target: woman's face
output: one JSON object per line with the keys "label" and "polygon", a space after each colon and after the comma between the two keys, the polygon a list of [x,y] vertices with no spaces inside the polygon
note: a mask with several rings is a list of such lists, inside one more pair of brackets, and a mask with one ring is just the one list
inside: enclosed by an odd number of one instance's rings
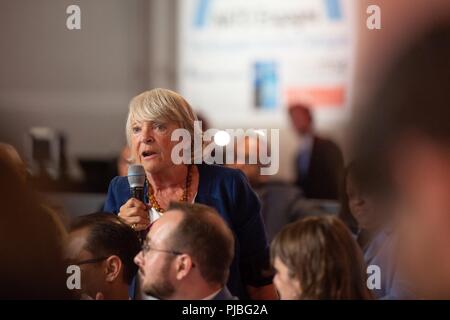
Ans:
{"label": "woman's face", "polygon": [[357,221],[360,228],[365,229],[370,229],[375,217],[376,219],[375,205],[374,201],[370,195],[363,194],[356,186],[350,177],[347,177],[346,186],[346,190],[348,198],[348,203],[350,211],[353,216]]}
{"label": "woman's face", "polygon": [[152,173],[156,173],[173,165],[171,158],[171,151],[174,146],[180,142],[176,141],[171,141],[171,133],[180,126],[173,122],[161,123],[163,122],[145,121],[136,121],[132,123],[131,144],[131,150],[134,160],[143,166],[146,172]]}
{"label": "woman's face", "polygon": [[274,260],[275,277],[273,281],[278,291],[281,300],[298,300],[300,296],[300,290],[301,292],[299,280],[291,277],[288,268],[277,256]]}

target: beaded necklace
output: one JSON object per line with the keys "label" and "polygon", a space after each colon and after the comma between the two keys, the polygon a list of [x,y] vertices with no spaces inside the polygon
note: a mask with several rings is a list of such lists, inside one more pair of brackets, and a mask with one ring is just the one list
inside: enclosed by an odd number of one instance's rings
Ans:
{"label": "beaded necklace", "polygon": [[[150,183],[147,180],[148,186],[148,197],[150,201],[151,205],[152,209],[153,208],[160,213],[164,213],[165,211],[159,204],[154,194],[154,191]],[[192,165],[188,165],[188,171],[186,179],[185,187],[183,191],[183,195],[181,197],[179,201],[182,202],[187,202],[188,198],[188,192],[191,184],[192,178]]]}

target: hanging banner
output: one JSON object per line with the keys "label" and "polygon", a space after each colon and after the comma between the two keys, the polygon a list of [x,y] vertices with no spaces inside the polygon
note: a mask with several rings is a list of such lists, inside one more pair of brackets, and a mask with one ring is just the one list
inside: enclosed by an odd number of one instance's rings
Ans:
{"label": "hanging banner", "polygon": [[349,63],[351,52],[349,1],[340,0],[182,0],[179,6],[179,90],[197,109],[214,118],[226,119],[236,114],[253,116],[260,113],[281,113],[287,104],[297,102],[307,103],[316,108],[341,108],[345,105],[349,79]]}

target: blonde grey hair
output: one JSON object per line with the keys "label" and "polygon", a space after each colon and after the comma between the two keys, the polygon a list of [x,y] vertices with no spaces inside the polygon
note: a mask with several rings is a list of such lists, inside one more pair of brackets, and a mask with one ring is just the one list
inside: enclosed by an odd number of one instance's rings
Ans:
{"label": "blonde grey hair", "polygon": [[126,125],[126,134],[128,145],[131,146],[132,125],[136,121],[145,121],[164,122],[173,121],[177,123],[179,127],[188,130],[191,136],[191,145],[194,146],[194,136],[199,133],[194,131],[194,121],[199,120],[187,101],[182,96],[175,92],[167,89],[157,88],[149,91],[146,91],[134,97],[130,102],[128,115]]}

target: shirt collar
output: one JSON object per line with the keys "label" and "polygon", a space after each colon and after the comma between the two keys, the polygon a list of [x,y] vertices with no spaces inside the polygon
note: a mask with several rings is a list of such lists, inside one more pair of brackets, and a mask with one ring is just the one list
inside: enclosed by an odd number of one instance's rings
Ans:
{"label": "shirt collar", "polygon": [[212,294],[202,299],[203,300],[211,300],[224,288],[221,288]]}

